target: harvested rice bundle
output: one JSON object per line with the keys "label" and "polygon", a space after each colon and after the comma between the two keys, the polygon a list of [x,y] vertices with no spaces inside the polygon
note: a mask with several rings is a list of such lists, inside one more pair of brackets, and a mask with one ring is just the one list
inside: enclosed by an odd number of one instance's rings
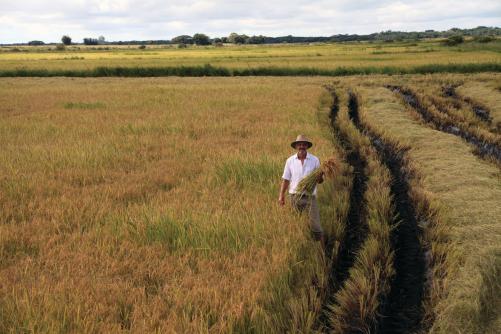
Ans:
{"label": "harvested rice bundle", "polygon": [[333,177],[337,170],[339,170],[339,162],[336,157],[331,157],[331,158],[322,163],[320,167],[316,169],[300,181],[296,189],[296,194],[312,195],[315,188],[321,175],[324,175],[330,178]]}

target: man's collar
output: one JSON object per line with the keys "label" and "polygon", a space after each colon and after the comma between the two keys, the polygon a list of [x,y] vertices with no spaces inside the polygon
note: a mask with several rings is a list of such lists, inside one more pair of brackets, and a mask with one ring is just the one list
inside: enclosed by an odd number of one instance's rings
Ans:
{"label": "man's collar", "polygon": [[[311,158],[309,153],[307,151],[305,159],[310,159]],[[299,161],[298,154],[297,153],[294,155],[295,159],[298,159]]]}

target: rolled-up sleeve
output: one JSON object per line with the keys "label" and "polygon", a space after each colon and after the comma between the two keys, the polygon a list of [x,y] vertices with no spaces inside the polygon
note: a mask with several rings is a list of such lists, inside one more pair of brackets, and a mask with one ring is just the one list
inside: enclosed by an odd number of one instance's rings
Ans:
{"label": "rolled-up sleeve", "polygon": [[286,162],[284,169],[284,171],[282,177],[284,179],[290,181],[292,177],[292,175],[290,167],[290,161],[289,158]]}

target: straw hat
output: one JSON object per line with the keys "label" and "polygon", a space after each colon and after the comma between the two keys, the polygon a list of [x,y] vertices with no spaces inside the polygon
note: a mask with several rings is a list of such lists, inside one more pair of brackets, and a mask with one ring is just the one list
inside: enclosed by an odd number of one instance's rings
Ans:
{"label": "straw hat", "polygon": [[295,148],[295,145],[300,142],[304,142],[308,144],[308,148],[310,148],[314,145],[312,143],[306,136],[302,135],[298,135],[295,141],[292,142],[291,145],[292,148]]}

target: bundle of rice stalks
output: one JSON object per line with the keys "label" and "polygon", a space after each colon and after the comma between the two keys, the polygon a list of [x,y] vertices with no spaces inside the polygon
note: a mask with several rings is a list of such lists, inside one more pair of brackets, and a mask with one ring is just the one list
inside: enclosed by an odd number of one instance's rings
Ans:
{"label": "bundle of rice stalks", "polygon": [[300,181],[296,189],[296,194],[307,195],[312,195],[313,192],[319,180],[322,175],[331,178],[339,171],[339,162],[336,157],[332,157],[322,163],[320,167],[316,169]]}

